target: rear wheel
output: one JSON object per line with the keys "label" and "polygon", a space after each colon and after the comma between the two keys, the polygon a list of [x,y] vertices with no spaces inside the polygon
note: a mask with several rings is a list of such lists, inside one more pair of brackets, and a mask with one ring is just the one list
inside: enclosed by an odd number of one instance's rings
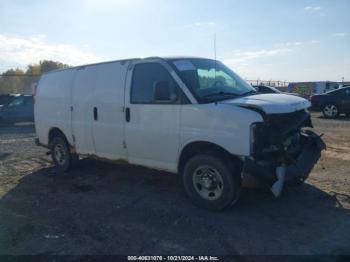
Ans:
{"label": "rear wheel", "polygon": [[193,157],[186,163],[183,176],[184,185],[187,193],[193,203],[201,207],[212,210],[222,210],[227,208],[236,203],[239,197],[241,189],[241,183],[240,170],[235,167],[234,163],[230,163],[228,159],[219,155],[211,154],[201,154]]}
{"label": "rear wheel", "polygon": [[334,118],[338,116],[339,115],[339,111],[337,106],[334,104],[329,104],[325,105],[322,111],[325,118]]}
{"label": "rear wheel", "polygon": [[55,164],[61,172],[65,172],[68,171],[73,168],[76,164],[79,158],[77,154],[72,154],[69,149],[69,145],[65,138],[63,136],[59,135],[59,136],[54,137],[51,143],[51,155],[53,160]]}

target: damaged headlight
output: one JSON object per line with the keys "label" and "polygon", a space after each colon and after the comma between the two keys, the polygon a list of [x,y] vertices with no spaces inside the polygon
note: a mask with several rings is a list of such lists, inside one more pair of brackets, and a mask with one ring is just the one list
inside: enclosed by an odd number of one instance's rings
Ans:
{"label": "damaged headlight", "polygon": [[265,135],[265,123],[263,122],[258,122],[256,123],[252,123],[250,127],[250,149],[251,155],[255,154],[259,152],[263,149],[265,141],[264,137]]}

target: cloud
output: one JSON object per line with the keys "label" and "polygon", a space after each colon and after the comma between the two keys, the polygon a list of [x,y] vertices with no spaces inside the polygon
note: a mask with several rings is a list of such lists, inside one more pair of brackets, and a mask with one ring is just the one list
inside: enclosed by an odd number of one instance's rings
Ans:
{"label": "cloud", "polygon": [[194,23],[189,24],[183,26],[186,28],[194,28],[211,26],[215,26],[217,24],[214,22],[196,22]]}
{"label": "cloud", "polygon": [[305,9],[303,10],[310,11],[320,11],[322,8],[319,6],[307,6],[303,8]]}
{"label": "cloud", "polygon": [[245,51],[243,52],[239,50],[233,52],[233,56],[227,59],[224,59],[225,62],[232,65],[238,63],[244,63],[253,60],[261,58],[274,56],[279,55],[285,53],[291,52],[292,50],[288,48],[279,48],[275,49],[265,50],[266,49],[255,51]]}
{"label": "cloud", "polygon": [[317,44],[321,42],[320,40],[311,40],[310,43],[315,44]]}
{"label": "cloud", "polygon": [[38,62],[45,59],[59,61],[71,65],[77,65],[96,62],[101,60],[101,58],[89,52],[84,51],[72,45],[60,43],[48,43],[45,35],[40,34],[27,37],[0,35],[0,58],[1,62],[8,64],[14,63],[13,64],[25,66],[26,65]]}
{"label": "cloud", "polygon": [[279,43],[274,46],[276,47],[294,47],[301,46],[305,44],[317,44],[322,42],[320,40],[312,39],[314,40],[309,40],[302,42],[301,41],[289,42]]}
{"label": "cloud", "polygon": [[339,32],[341,33],[334,33],[330,35],[333,37],[344,37],[348,34],[344,32]]}
{"label": "cloud", "polygon": [[299,46],[303,44],[303,42],[287,42],[285,43],[281,43],[276,45],[279,46],[284,46],[288,47],[293,46]]}

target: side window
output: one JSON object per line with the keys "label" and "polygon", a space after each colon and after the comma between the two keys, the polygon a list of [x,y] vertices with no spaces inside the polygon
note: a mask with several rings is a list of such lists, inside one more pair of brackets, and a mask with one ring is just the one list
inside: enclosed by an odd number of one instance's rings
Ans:
{"label": "side window", "polygon": [[264,93],[269,93],[269,89],[264,86],[260,86],[259,89],[260,92],[266,94]]}
{"label": "side window", "polygon": [[326,85],[325,90],[328,91],[330,90],[330,83],[327,82]]}
{"label": "side window", "polygon": [[349,96],[350,96],[350,89],[348,88],[349,89],[344,89],[343,92],[344,95]]}
{"label": "side window", "polygon": [[178,86],[175,81],[169,73],[161,64],[155,63],[142,63],[134,66],[132,81],[130,99],[132,104],[158,104],[154,99],[154,95],[155,87],[157,83],[167,83],[170,89],[171,94],[178,99],[168,103],[177,104],[181,103],[181,99],[182,95]]}

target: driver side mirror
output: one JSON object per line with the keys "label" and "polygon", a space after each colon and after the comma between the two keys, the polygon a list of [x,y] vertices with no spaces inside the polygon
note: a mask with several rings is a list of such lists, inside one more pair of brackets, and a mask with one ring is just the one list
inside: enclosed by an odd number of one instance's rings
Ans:
{"label": "driver side mirror", "polygon": [[161,102],[174,102],[177,98],[176,94],[172,92],[168,82],[166,81],[159,81],[158,83],[157,81],[154,87],[154,101]]}

